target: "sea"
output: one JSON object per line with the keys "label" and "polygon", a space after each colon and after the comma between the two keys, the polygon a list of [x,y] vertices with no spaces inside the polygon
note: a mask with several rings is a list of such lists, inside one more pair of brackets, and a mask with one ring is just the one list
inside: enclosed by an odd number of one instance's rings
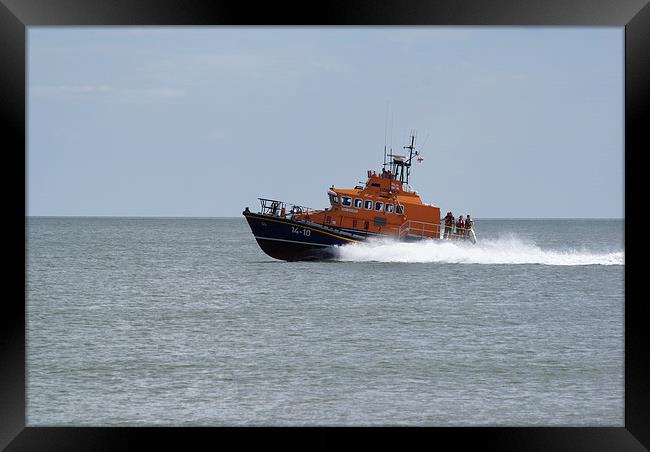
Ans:
{"label": "sea", "polygon": [[27,426],[624,426],[624,220],[506,219],[475,219],[477,244],[434,241],[408,243],[380,240],[340,247],[335,260],[323,262],[282,262],[269,257],[259,249],[244,218],[130,218],[26,217]]}

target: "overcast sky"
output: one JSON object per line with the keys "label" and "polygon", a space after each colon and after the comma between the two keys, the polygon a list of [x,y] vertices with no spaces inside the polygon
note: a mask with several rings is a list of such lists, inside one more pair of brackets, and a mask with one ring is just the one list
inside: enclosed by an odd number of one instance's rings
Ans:
{"label": "overcast sky", "polygon": [[352,187],[365,179],[367,169],[380,169],[385,141],[396,150],[407,144],[409,129],[416,129],[424,161],[413,169],[411,183],[425,201],[458,214],[472,213],[474,217],[549,218],[623,218],[624,197],[624,78],[623,27],[181,27],[54,27],[28,27],[28,216],[238,216],[246,205],[257,210],[257,197],[276,198],[319,209],[327,206],[327,187]]}

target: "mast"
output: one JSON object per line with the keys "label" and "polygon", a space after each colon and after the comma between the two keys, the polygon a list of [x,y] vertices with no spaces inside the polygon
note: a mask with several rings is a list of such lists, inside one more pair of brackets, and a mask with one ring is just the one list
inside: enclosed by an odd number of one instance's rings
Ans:
{"label": "mast", "polygon": [[409,159],[405,162],[406,170],[406,183],[408,184],[410,172],[411,163],[413,156],[414,148],[415,132],[413,129],[411,132],[411,142],[409,146],[405,146],[402,148],[407,149],[409,149]]}
{"label": "mast", "polygon": [[[387,155],[385,147],[384,151],[384,167],[388,166],[393,178],[400,181],[400,182],[408,184],[410,176],[410,172],[413,158],[419,155],[419,153],[415,148],[415,141],[416,135],[415,130],[412,130],[410,136],[411,140],[409,146],[403,146],[404,149],[408,149],[409,153],[408,157],[394,154],[391,146],[390,151]],[[386,157],[390,158],[389,159],[387,164]]]}

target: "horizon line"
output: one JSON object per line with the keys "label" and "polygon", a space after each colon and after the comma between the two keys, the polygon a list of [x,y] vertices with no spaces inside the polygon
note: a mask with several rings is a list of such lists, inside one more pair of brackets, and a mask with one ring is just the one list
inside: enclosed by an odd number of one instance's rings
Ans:
{"label": "horizon line", "polygon": [[[144,219],[225,219],[242,218],[242,215],[232,216],[178,216],[156,215],[25,215],[25,218],[108,218],[121,218]],[[473,217],[477,219],[496,220],[624,220],[626,217]]]}

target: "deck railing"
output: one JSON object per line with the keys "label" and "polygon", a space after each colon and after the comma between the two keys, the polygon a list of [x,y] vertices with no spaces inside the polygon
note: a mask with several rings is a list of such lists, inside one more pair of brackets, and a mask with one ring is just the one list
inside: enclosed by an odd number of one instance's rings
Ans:
{"label": "deck railing", "polygon": [[403,238],[409,236],[427,237],[436,238],[440,237],[440,224],[423,222],[412,220],[408,220],[400,226],[398,233],[398,238]]}
{"label": "deck railing", "polygon": [[412,237],[424,237],[445,239],[454,240],[462,240],[468,237],[470,229],[462,228],[458,228],[454,226],[445,226],[444,224],[436,223],[431,223],[409,220],[401,225],[397,233],[399,238]]}
{"label": "deck railing", "polygon": [[305,215],[305,219],[309,219],[309,212],[316,210],[307,207],[272,199],[258,198],[261,204],[261,208],[260,213],[268,215],[279,216],[293,219],[294,215]]}

